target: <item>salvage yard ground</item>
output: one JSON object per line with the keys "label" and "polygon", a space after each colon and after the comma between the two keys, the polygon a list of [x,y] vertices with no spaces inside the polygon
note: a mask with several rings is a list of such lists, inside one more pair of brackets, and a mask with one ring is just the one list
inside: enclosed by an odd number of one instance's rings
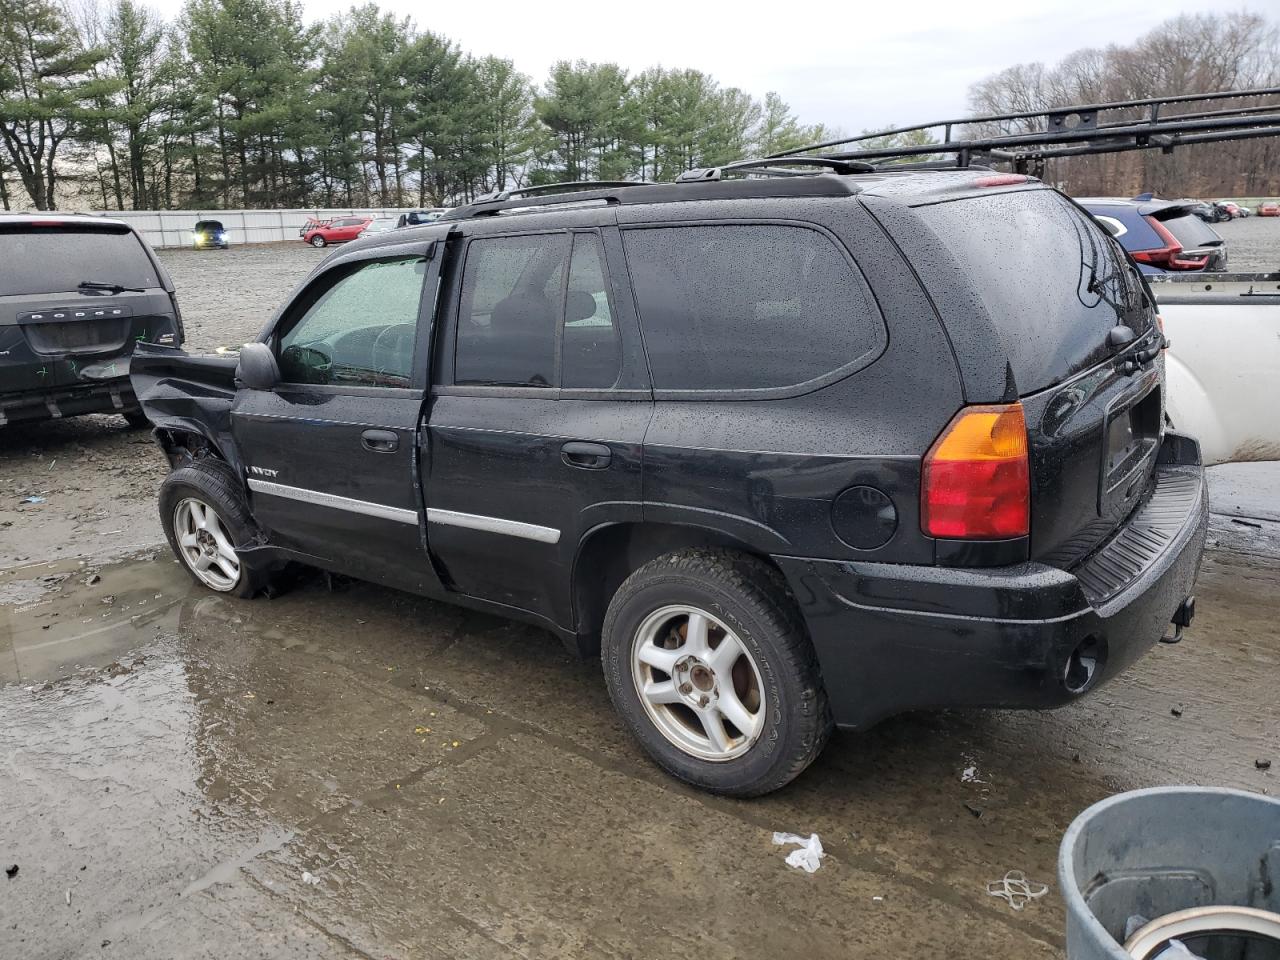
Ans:
{"label": "salvage yard ground", "polygon": [[[614,719],[597,664],[571,661],[553,637],[535,629],[375,587],[305,578],[277,599],[237,602],[196,589],[164,548],[153,499],[165,465],[148,438],[106,416],[0,431],[0,866],[20,869],[0,886],[0,957],[415,958],[697,956],[1058,957],[1063,951],[1063,912],[1054,877],[1058,840],[1082,808],[1114,791],[1166,783],[1217,784],[1274,793],[1280,768],[1280,707],[1274,681],[1280,662],[1280,478],[1275,464],[1242,464],[1210,472],[1215,513],[1193,630],[1180,646],[1160,647],[1091,698],[1053,713],[946,713],[896,718],[863,735],[842,735],[792,787],[759,801],[726,801],[680,787],[651,765]],[[249,339],[323,253],[299,243],[208,252],[167,251],[194,351]],[[1280,268],[1280,222],[1251,220],[1222,225],[1237,270]],[[818,832],[829,855],[813,876],[788,869],[771,831]],[[1011,869],[1050,885],[1050,895],[1015,913],[985,887]]]}

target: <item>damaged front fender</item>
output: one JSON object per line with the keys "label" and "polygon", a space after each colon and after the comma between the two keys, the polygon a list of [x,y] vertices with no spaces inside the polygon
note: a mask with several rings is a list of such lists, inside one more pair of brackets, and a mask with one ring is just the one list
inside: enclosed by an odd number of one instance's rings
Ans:
{"label": "damaged front fender", "polygon": [[192,355],[179,348],[139,343],[135,349],[130,367],[130,378],[134,392],[145,414],[156,428],[156,438],[172,464],[176,465],[186,459],[212,454],[226,461],[241,479],[245,475],[231,433],[231,412],[236,394],[235,375],[237,360],[235,355]]}

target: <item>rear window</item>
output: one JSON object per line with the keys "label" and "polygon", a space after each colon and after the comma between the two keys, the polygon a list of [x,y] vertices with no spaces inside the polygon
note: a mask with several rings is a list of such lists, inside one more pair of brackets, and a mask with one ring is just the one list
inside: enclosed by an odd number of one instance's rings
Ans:
{"label": "rear window", "polygon": [[59,228],[32,228],[20,230],[0,230],[0,262],[5,266],[0,272],[0,296],[31,295],[74,292],[81,282],[88,281],[149,289],[160,286],[155,268],[139,240],[132,232]]}
{"label": "rear window", "polygon": [[787,388],[807,383],[865,362],[880,348],[884,327],[869,291],[843,252],[823,233],[805,227],[775,224],[722,224],[716,225],[629,229],[622,234],[655,389],[713,391]]}
{"label": "rear window", "polygon": [[1220,246],[1223,242],[1222,237],[1207,224],[1193,214],[1184,213],[1165,219],[1157,215],[1163,226],[1170,231],[1181,246],[1186,250],[1210,246]]}
{"label": "rear window", "polygon": [[995,325],[1021,394],[1034,392],[1064,380],[1110,356],[1105,339],[1110,328],[1125,322],[1141,335],[1150,323],[1141,278],[1098,222],[1049,189],[1031,191],[1000,192],[917,208],[920,215],[952,252]]}

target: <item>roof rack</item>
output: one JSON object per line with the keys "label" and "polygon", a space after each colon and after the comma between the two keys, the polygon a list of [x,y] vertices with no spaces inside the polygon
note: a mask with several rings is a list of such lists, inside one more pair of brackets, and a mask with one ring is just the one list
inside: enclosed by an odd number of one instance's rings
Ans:
{"label": "roof rack", "polygon": [[[1042,173],[1044,159],[1158,148],[1167,153],[1181,145],[1280,136],[1280,102],[1218,110],[1194,109],[1194,105],[1224,100],[1280,96],[1280,86],[1058,107],[1046,110],[987,115],[938,121],[820,142],[777,153],[765,159],[777,161],[835,147],[854,147],[820,155],[824,158],[847,162],[947,155],[954,157],[943,166],[970,167],[977,161],[1010,163],[1018,173]],[[879,138],[942,128],[943,138],[936,143],[887,147],[856,147]],[[1036,121],[1036,129],[976,137],[954,138],[955,128],[1008,123],[1016,121]],[[1099,123],[1099,115],[1119,111],[1143,113]],[[1169,115],[1161,112],[1172,105],[1192,105],[1191,112]]]}

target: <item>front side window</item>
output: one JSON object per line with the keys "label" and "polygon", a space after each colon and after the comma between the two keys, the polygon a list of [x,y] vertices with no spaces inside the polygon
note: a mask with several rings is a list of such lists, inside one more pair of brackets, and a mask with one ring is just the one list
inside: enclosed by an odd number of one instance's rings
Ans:
{"label": "front side window", "polygon": [[395,387],[410,386],[419,309],[427,263],[421,255],[360,263],[326,289],[280,339],[279,364],[283,381],[292,383]]}
{"label": "front side window", "polygon": [[622,234],[655,389],[696,391],[784,388],[806,383],[865,359],[882,341],[883,323],[866,287],[840,249],[824,234],[810,228],[779,224],[724,224],[630,229]]}

